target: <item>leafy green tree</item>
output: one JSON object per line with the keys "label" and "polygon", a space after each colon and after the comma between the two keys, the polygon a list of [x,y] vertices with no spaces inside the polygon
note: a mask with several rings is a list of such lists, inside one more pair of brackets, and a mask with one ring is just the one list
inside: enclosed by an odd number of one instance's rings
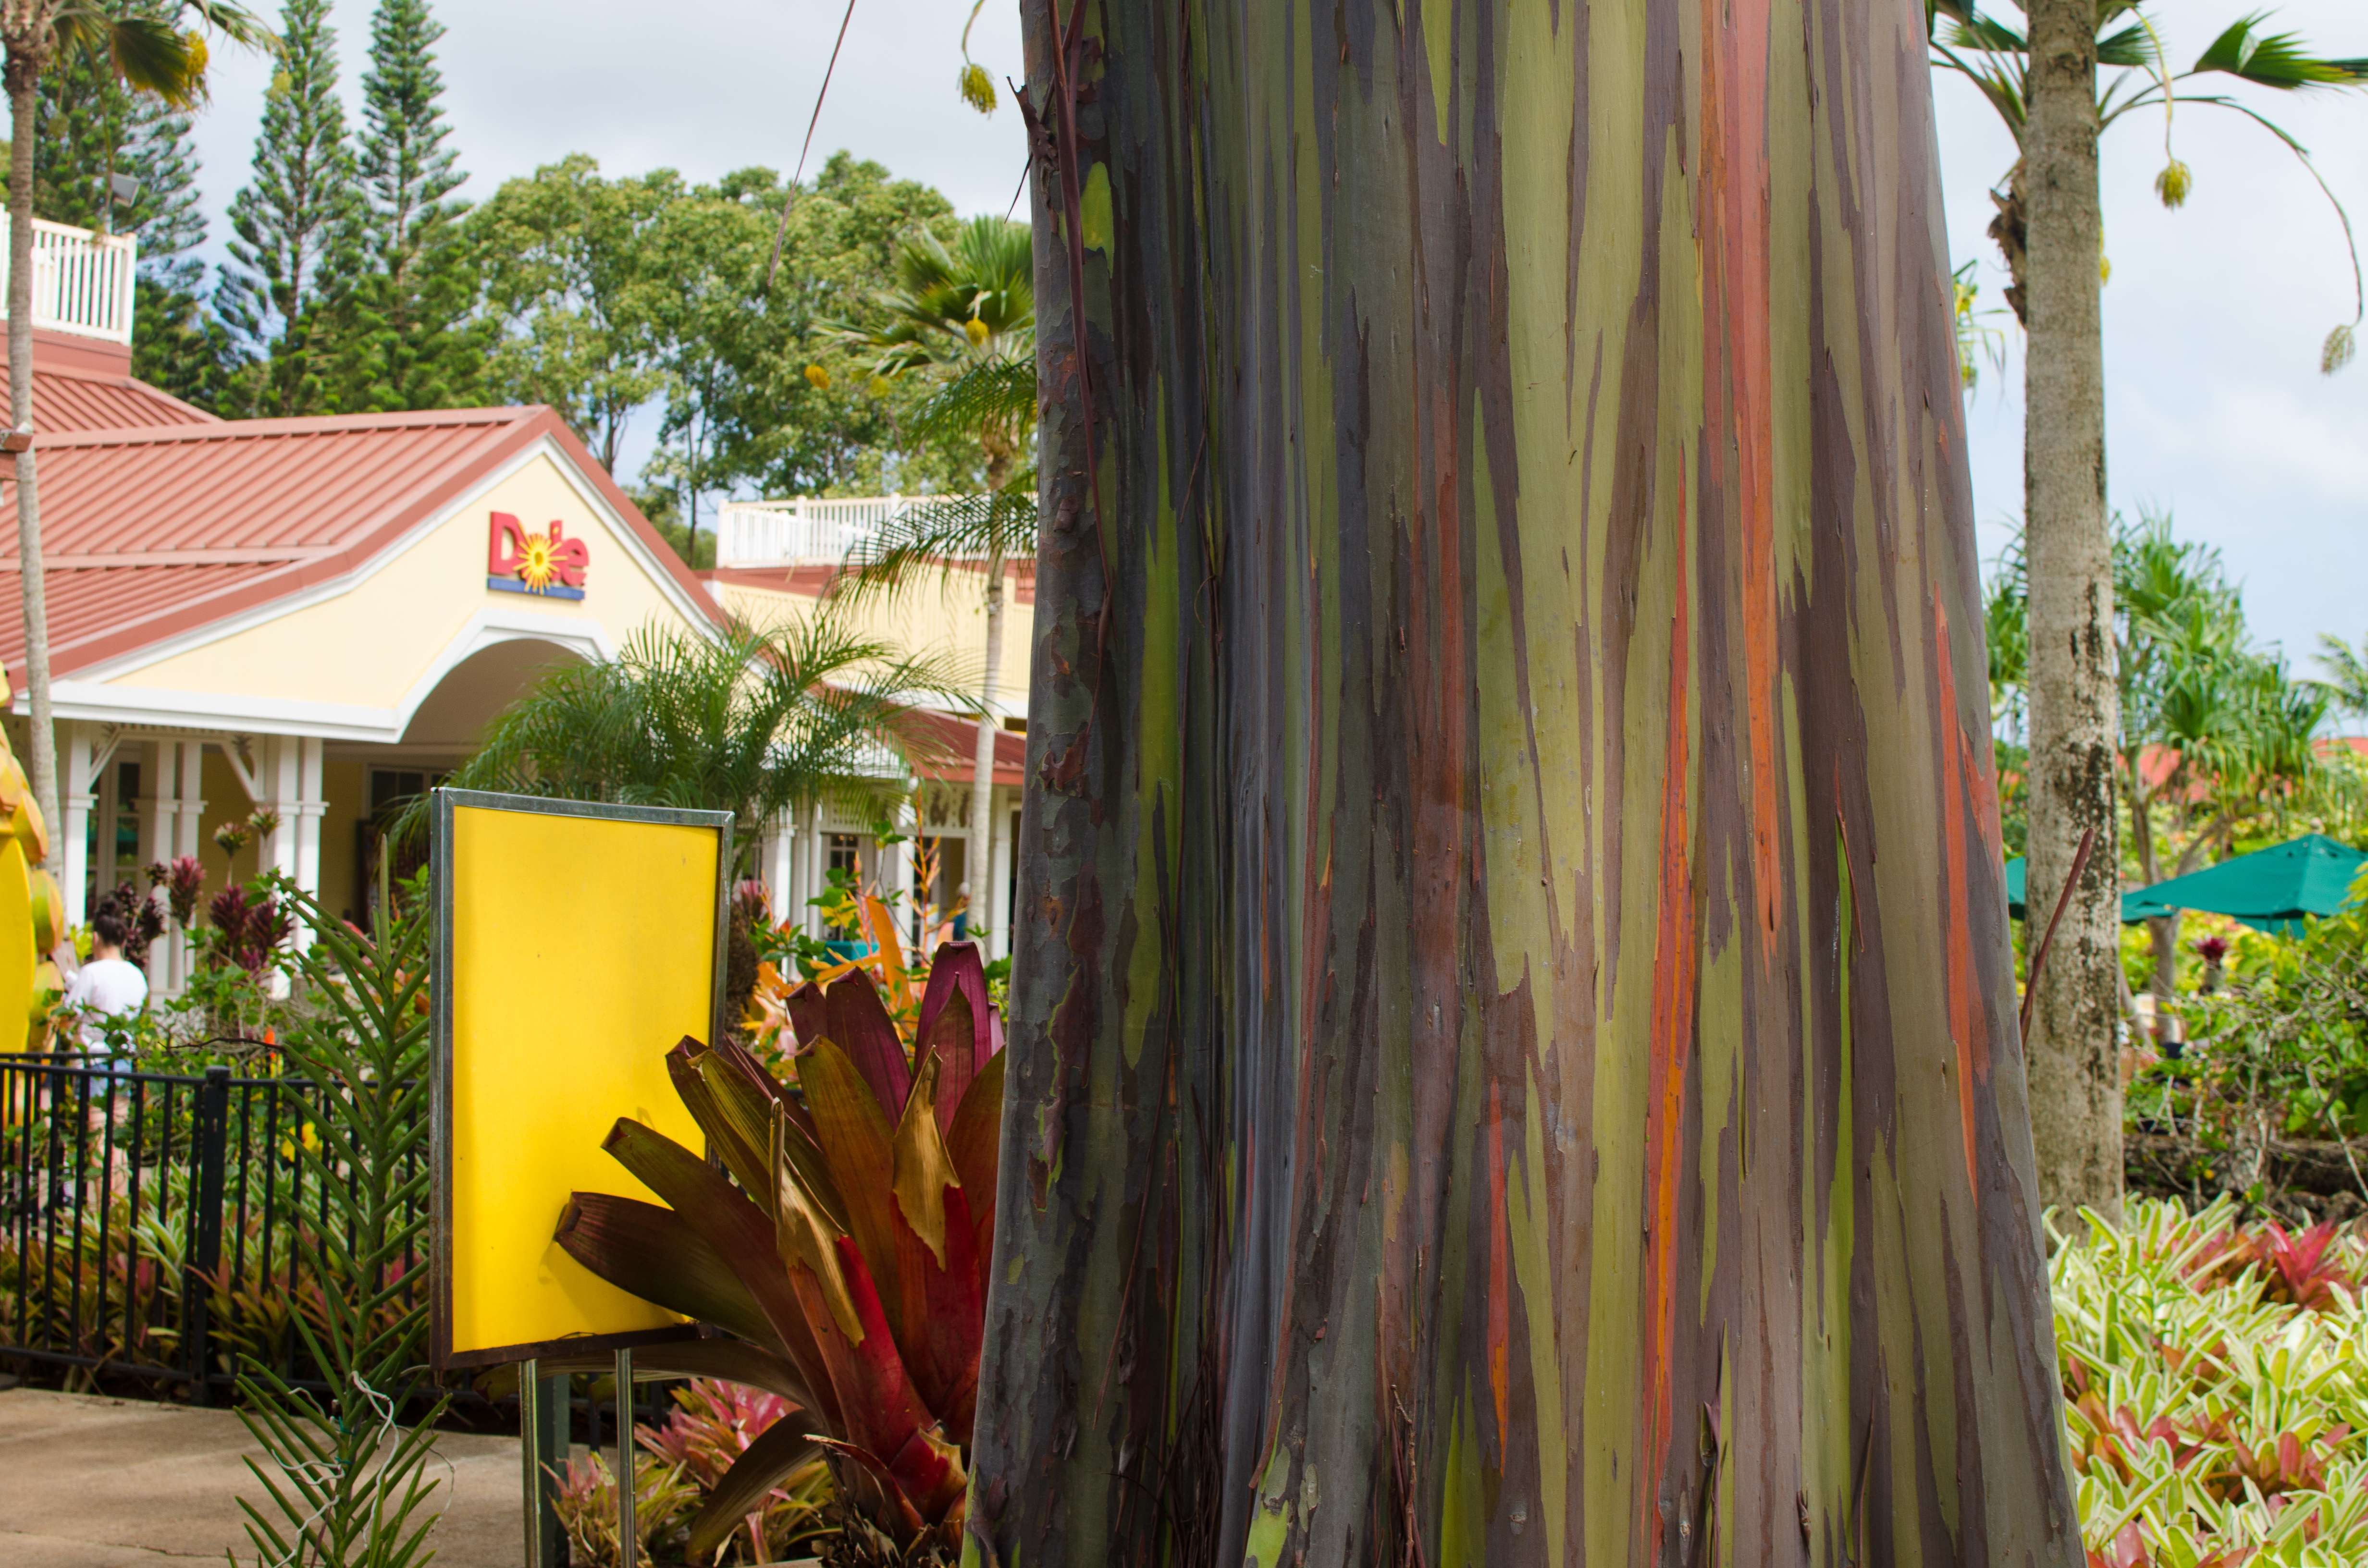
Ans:
{"label": "leafy green tree", "polygon": [[[2115,1213],[2121,1187],[2117,804],[2113,766],[2118,686],[2111,662],[2112,552],[2106,496],[2100,286],[2103,263],[2097,157],[2100,133],[2135,110],[2162,111],[2167,161],[2155,187],[2168,206],[2185,202],[2193,176],[2169,146],[2175,110],[2188,105],[2240,113],[2277,135],[2317,176],[2299,142],[2258,110],[2198,79],[2222,76],[2283,92],[2360,84],[2368,62],[2321,60],[2250,14],[2227,26],[2184,73],[2172,68],[2158,28],[2136,0],[2021,0],[2029,34],[1965,0],[1927,0],[1931,64],[1972,81],[2001,117],[2021,154],[1994,197],[1999,212],[1991,228],[2012,278],[2006,296],[2028,329],[2024,444],[2031,626],[2028,872],[2032,908],[2048,908],[2072,874],[2082,838],[2092,833],[2100,848],[2080,876],[2026,1017],[2040,1190],[2047,1202],[2071,1213],[2083,1205]],[[2351,356],[2350,325],[2329,334],[2321,360],[2330,372]],[[2355,248],[2355,324],[2363,302]]]}
{"label": "leafy green tree", "polygon": [[228,247],[237,266],[224,269],[215,301],[243,359],[232,395],[245,415],[284,416],[325,412],[332,406],[327,366],[332,346],[322,319],[353,267],[361,207],[342,104],[336,92],[337,61],[328,0],[286,0],[280,69],[271,81],[252,162],[252,182],[234,196],[228,215],[236,237]]}
{"label": "leafy green tree", "polygon": [[484,397],[484,360],[492,332],[476,315],[477,271],[458,221],[464,205],[449,198],[464,182],[441,103],[443,83],[433,49],[444,32],[424,0],[382,0],[373,17],[370,70],[363,77],[365,123],[355,163],[362,198],[358,272],[335,312],[336,404],[343,412],[386,411],[474,405]]}
{"label": "leafy green tree", "polygon": [[[10,102],[8,347],[12,422],[18,433],[34,436],[32,323],[33,233],[40,83],[63,56],[99,59],[126,85],[183,108],[204,97],[206,53],[201,35],[176,26],[185,17],[237,42],[262,43],[270,36],[248,13],[225,0],[176,0],[166,7],[131,9],[100,0],[14,0],[0,8],[0,48],[6,48],[5,81]],[[36,457],[30,449],[17,454],[14,466],[30,733],[30,760],[36,803],[49,822],[60,822]]]}
{"label": "leafy green tree", "polygon": [[[787,192],[774,172],[754,168],[725,176],[711,195],[734,209],[728,222],[711,210],[717,286],[684,293],[670,360],[687,373],[702,355],[716,361],[702,400],[709,451],[701,489],[733,483],[772,495],[939,492],[976,487],[984,460],[974,441],[922,441],[913,425],[933,385],[877,375],[871,354],[841,335],[839,323],[870,316],[894,281],[898,245],[915,233],[944,237],[955,229],[951,204],[936,190],[843,152],[834,154],[790,208],[780,267],[769,289],[763,287],[778,211]],[[669,437],[688,434],[688,405],[677,401],[668,407]]]}
{"label": "leafy green tree", "polygon": [[679,196],[682,182],[670,171],[609,180],[588,154],[574,154],[529,176],[507,181],[466,220],[474,248],[484,260],[486,303],[502,330],[489,367],[495,384],[507,398],[552,405],[612,472],[629,419],[664,389],[656,321],[666,272],[648,240],[663,209]]}
{"label": "leafy green tree", "polygon": [[916,699],[931,696],[965,702],[943,665],[854,634],[827,615],[776,630],[733,624],[718,637],[684,630],[651,629],[632,638],[615,660],[564,667],[546,676],[489,728],[476,754],[448,778],[452,786],[566,799],[732,811],[739,855],[750,856],[766,824],[827,797],[867,812],[905,786],[900,759],[926,750],[930,733],[908,717]]}

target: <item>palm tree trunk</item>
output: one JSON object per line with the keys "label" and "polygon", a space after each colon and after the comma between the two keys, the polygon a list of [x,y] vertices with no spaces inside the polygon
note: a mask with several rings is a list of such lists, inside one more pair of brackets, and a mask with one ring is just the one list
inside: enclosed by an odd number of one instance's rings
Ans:
{"label": "palm tree trunk", "polygon": [[2085,832],[2095,831],[2095,846],[2038,977],[2029,1044],[2040,1199],[2069,1215],[2080,1205],[2118,1216],[2122,1191],[2122,1092],[2118,1045],[2119,874],[2114,767],[2119,732],[2103,423],[2094,0],[2030,0],[2031,62],[2022,180],[2027,201],[2026,529],[2030,587],[2030,789],[2027,906],[2035,924],[2049,918]]}
{"label": "palm tree trunk", "polygon": [[969,816],[970,842],[967,879],[973,889],[970,925],[978,926],[989,892],[995,838],[992,807],[995,738],[1001,723],[993,707],[997,699],[1003,650],[1005,610],[1005,559],[1000,548],[990,548],[986,560],[985,665],[980,687],[981,713],[975,736],[972,793]]}
{"label": "palm tree trunk", "polygon": [[1053,1565],[1878,1562],[2078,1563],[2016,1032],[1970,500],[1920,11],[1884,0],[1646,0],[1627,7],[1470,0],[1025,0],[1035,179],[1042,512],[1001,1184],[970,1518],[982,1562]]}
{"label": "palm tree trunk", "polygon": [[[8,348],[12,425],[21,434],[33,428],[33,160],[40,56],[11,50],[5,68],[12,120],[9,203]],[[49,826],[53,858],[64,862],[64,825],[60,811],[35,452],[28,448],[17,455],[14,464],[19,532],[19,563],[26,651],[24,673],[28,693],[31,771],[36,802]]]}

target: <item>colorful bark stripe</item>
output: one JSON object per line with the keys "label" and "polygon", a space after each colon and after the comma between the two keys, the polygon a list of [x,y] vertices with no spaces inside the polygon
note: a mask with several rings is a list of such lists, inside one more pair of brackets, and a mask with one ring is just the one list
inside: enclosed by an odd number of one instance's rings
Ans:
{"label": "colorful bark stripe", "polygon": [[1044,511],[1002,1174],[969,1536],[980,1563],[2078,1563],[2081,1551],[2065,1480],[1998,859],[1973,540],[1920,7],[1893,0],[1026,1],[1036,184]]}

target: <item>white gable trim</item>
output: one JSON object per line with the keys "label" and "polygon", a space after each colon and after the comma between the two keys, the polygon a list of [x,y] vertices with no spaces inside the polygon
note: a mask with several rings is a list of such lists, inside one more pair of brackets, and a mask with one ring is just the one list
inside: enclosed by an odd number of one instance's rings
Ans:
{"label": "white gable trim", "polygon": [[450,640],[398,705],[383,708],[272,699],[213,692],[120,686],[85,679],[58,681],[51,690],[56,717],[125,726],[184,728],[208,732],[307,736],[324,739],[392,744],[401,742],[418,709],[453,668],[476,653],[503,642],[529,639],[559,646],[588,661],[614,658],[617,648],[598,624],[580,619],[546,616],[505,606],[481,610]]}
{"label": "white gable trim", "polygon": [[[74,681],[58,683],[52,691],[107,683],[122,676],[207,646],[351,592],[460,515],[484,503],[492,492],[536,460],[547,457],[581,503],[609,528],[610,533],[655,585],[667,603],[692,626],[712,634],[712,605],[690,595],[586,477],[557,441],[546,435],[490,473],[452,504],[410,529],[353,571],[168,639],[151,643],[79,671]],[[288,707],[334,709],[338,705],[281,704]],[[324,733],[311,730],[269,733]],[[353,712],[390,710],[352,709]]]}

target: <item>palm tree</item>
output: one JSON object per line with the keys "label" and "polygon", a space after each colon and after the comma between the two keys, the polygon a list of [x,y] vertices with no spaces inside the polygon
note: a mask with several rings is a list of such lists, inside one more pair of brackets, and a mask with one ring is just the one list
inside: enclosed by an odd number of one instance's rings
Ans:
{"label": "palm tree", "polygon": [[911,717],[916,697],[966,702],[941,665],[852,634],[827,615],[774,631],[734,622],[716,636],[682,629],[649,629],[632,637],[614,660],[555,670],[495,722],[473,756],[447,779],[455,787],[576,800],[731,811],[740,855],[748,855],[766,824],[828,799],[867,811],[897,790],[905,759],[928,754],[929,732]]}
{"label": "palm tree", "polygon": [[55,832],[59,804],[33,432],[32,365],[33,202],[38,88],[40,76],[64,53],[80,52],[105,62],[131,89],[154,94],[176,108],[188,108],[205,97],[208,53],[202,34],[176,27],[185,17],[248,47],[268,47],[273,36],[258,18],[228,0],[8,0],[0,6],[0,44],[6,51],[5,82],[10,100],[12,133],[8,198],[9,239],[8,350],[15,464],[33,780],[38,806]]}
{"label": "palm tree", "polygon": [[1020,460],[1033,434],[1036,415],[1032,243],[1028,226],[984,215],[964,226],[951,247],[926,232],[905,244],[897,258],[898,286],[882,297],[885,325],[845,334],[878,355],[874,369],[887,376],[927,370],[948,378],[920,411],[913,436],[922,443],[976,439],[985,461],[986,494],[917,504],[885,524],[851,553],[833,591],[848,597],[893,591],[918,574],[934,572],[947,584],[974,568],[985,571],[986,642],[980,686],[969,821],[975,872],[992,864],[994,839],[990,813],[996,696],[1003,652],[1006,563],[1036,553],[1035,469]]}
{"label": "palm tree", "polygon": [[2368,717],[2368,639],[2359,651],[2331,634],[2320,633],[2318,657],[2331,678],[2317,684],[2326,692],[2332,706],[2355,717]]}
{"label": "palm tree", "polygon": [[[2071,872],[2080,839],[2094,832],[2099,846],[2062,922],[2029,1015],[2034,1140],[2042,1199],[2071,1213],[2085,1205],[2115,1214],[2120,1196],[2118,862],[2113,755],[2119,734],[2111,536],[2105,490],[2098,144],[2101,131],[2136,109],[2164,112],[2167,163],[2156,184],[2162,200],[2177,208],[2192,190],[2192,175],[2168,146],[2175,110],[2194,104],[2237,112],[2274,133],[2318,177],[2302,144],[2255,108],[2194,83],[2216,74],[2282,91],[2354,85],[2368,78],[2368,62],[2316,59],[2291,35],[2268,32],[2256,14],[2227,26],[2185,73],[2169,67],[2159,33],[2136,0],[2023,0],[2029,36],[1964,0],[1927,0],[1933,65],[1972,80],[2005,121],[2021,154],[1995,199],[2000,210],[1991,229],[2013,278],[2007,296],[2027,328],[2025,458],[2030,632],[2029,881],[2032,907],[2047,909]],[[2321,354],[2329,372],[2351,357],[2352,326],[2331,332]],[[2355,317],[2362,305],[2355,248]],[[2100,94],[2099,66],[2113,74]]]}
{"label": "palm tree", "polygon": [[[2331,329],[2321,349],[2322,369],[2330,373],[2349,361],[2363,306],[2361,265],[2348,214],[2297,138],[2259,111],[2222,91],[2195,91],[2185,85],[2216,74],[2284,92],[2368,85],[2368,61],[2317,58],[2294,34],[2267,32],[2264,13],[2252,13],[2227,26],[2184,73],[2169,68],[2163,39],[2139,0],[2095,0],[2095,66],[2116,73],[2094,101],[2098,135],[2135,110],[2162,109],[2166,165],[2156,177],[2155,188],[2167,208],[2181,208],[2193,188],[2192,172],[2172,151],[2171,133],[2180,106],[2212,107],[2236,113],[2265,129],[2294,154],[2335,209],[2355,271],[2355,316]],[[1975,0],[1932,0],[1932,63],[1964,76],[1982,91],[2023,151],[2030,116],[2029,46],[2022,33],[1979,10]],[[2028,183],[2021,159],[1991,198],[1999,210],[1987,233],[1998,244],[2012,280],[2005,297],[2027,324]]]}

